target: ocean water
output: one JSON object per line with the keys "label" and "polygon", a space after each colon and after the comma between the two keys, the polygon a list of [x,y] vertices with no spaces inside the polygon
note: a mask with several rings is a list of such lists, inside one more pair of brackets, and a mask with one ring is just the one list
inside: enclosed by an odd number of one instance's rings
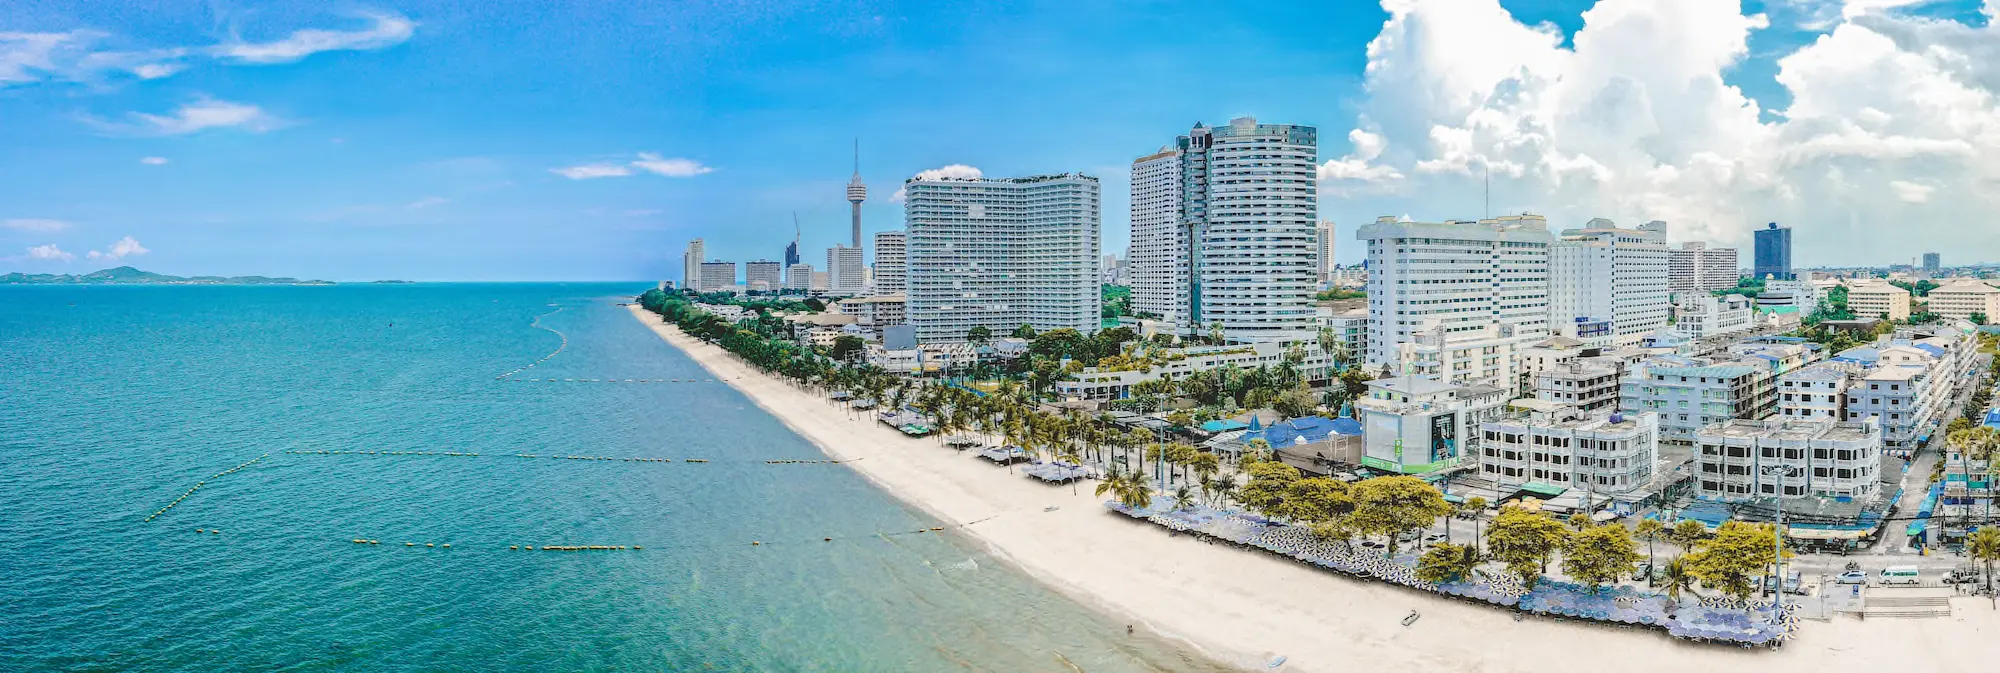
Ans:
{"label": "ocean water", "polygon": [[[1139,671],[1212,669],[1210,664],[1068,601],[950,534],[907,532],[937,524],[839,465],[767,465],[764,460],[822,458],[815,448],[722,383],[559,383],[494,378],[558,352],[515,378],[700,379],[706,374],[613,303],[644,288],[613,284],[427,284],[318,287],[0,287],[0,670],[154,671],[371,670]],[[287,451],[442,451],[480,453],[480,457],[292,454]],[[514,453],[673,458],[666,463],[519,458]],[[643,550],[568,552],[511,550],[509,545],[629,545]],[[164,514],[146,518],[202,484]]]}

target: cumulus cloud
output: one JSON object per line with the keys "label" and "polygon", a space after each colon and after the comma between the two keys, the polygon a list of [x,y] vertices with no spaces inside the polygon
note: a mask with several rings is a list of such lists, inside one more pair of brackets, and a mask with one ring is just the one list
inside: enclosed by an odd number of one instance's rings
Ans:
{"label": "cumulus cloud", "polygon": [[[977,179],[983,177],[983,171],[979,168],[963,164],[951,164],[942,167],[920,171],[910,179],[920,180],[957,179]],[[889,199],[891,203],[903,203],[906,198],[906,189],[900,188]]]}
{"label": "cumulus cloud", "polygon": [[129,123],[98,123],[109,131],[150,135],[182,135],[215,128],[241,128],[257,132],[268,130],[278,125],[278,120],[255,105],[203,97],[185,104],[166,114],[155,114],[135,112],[128,114]]}
{"label": "cumulus cloud", "polygon": [[18,231],[44,233],[60,231],[68,228],[70,224],[64,221],[51,219],[25,218],[23,219],[14,219],[0,220],[0,228]]}
{"label": "cumulus cloud", "polygon": [[146,165],[151,165],[155,166],[169,164],[169,160],[163,157],[144,157],[139,160],[139,163]]}
{"label": "cumulus cloud", "polygon": [[129,256],[135,256],[147,254],[151,251],[144,247],[131,236],[125,236],[112,244],[107,251],[89,251],[86,256],[92,260],[110,261],[122,259]]}
{"label": "cumulus cloud", "polygon": [[[1368,47],[1364,94],[1349,154],[1319,167],[1324,186],[1362,193],[1337,203],[1348,219],[1408,211],[1427,221],[1480,215],[1482,182],[1490,171],[1494,213],[1525,210],[1546,214],[1557,227],[1573,227],[1599,215],[1623,222],[1668,221],[1672,238],[1745,245],[1752,227],[1772,220],[1796,226],[1800,265],[1841,264],[1904,258],[1947,237],[1986,250],[2000,249],[2000,227],[1983,226],[2000,202],[2000,24],[1972,25],[1898,12],[1896,0],[1848,0],[1820,38],[1778,56],[1775,82],[1791,99],[1785,108],[1768,111],[1723,77],[1747,59],[1749,37],[1771,23],[1734,0],[1600,0],[1582,14],[1583,26],[1567,40],[1552,24],[1523,24],[1493,0],[1381,0],[1389,17]],[[1904,234],[1871,248],[1843,244],[1878,232],[1891,222]],[[1925,218],[1909,217],[1912,203],[1924,203]]]}
{"label": "cumulus cloud", "polygon": [[55,243],[29,247],[26,253],[27,259],[38,261],[48,261],[67,262],[75,259],[74,254],[61,250]]}
{"label": "cumulus cloud", "polygon": [[642,152],[637,154],[637,159],[622,163],[598,162],[549,169],[554,173],[575,180],[630,176],[639,171],[661,176],[678,178],[692,177],[713,172],[713,168],[691,159],[681,158],[666,158],[656,153]]}
{"label": "cumulus cloud", "polygon": [[265,64],[295,62],[316,53],[341,50],[371,50],[394,46],[408,40],[418,24],[400,15],[389,13],[377,13],[365,16],[373,23],[368,28],[349,31],[314,29],[299,30],[282,39],[264,43],[233,42],[217,46],[212,51],[220,57],[242,63]]}

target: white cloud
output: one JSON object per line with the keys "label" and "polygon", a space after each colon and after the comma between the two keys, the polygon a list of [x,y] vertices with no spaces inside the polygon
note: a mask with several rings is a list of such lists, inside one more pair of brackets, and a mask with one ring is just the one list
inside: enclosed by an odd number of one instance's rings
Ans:
{"label": "white cloud", "polygon": [[365,16],[374,23],[366,29],[351,31],[313,29],[299,30],[280,40],[262,43],[233,42],[215,47],[213,51],[219,57],[244,63],[265,64],[294,62],[316,53],[340,50],[369,50],[385,48],[402,43],[411,37],[417,24],[400,15],[381,13]]}
{"label": "white cloud", "polygon": [[566,167],[553,168],[549,171],[573,180],[581,180],[612,177],[622,177],[632,175],[633,171],[625,165],[605,163],[593,163]]}
{"label": "white cloud", "polygon": [[667,177],[690,177],[713,172],[713,168],[701,164],[693,160],[682,158],[662,158],[659,154],[641,152],[638,160],[631,162],[632,166],[644,171]]}
{"label": "white cloud", "polygon": [[413,210],[427,208],[448,203],[451,199],[437,196],[428,196],[407,204],[404,208]]}
{"label": "white cloud", "polygon": [[[1739,0],[1600,0],[1582,14],[1583,27],[1567,39],[1550,24],[1526,25],[1492,0],[1380,0],[1389,17],[1367,48],[1368,65],[1352,153],[1319,167],[1325,187],[1353,197],[1327,201],[1335,218],[1365,220],[1384,213],[1409,212],[1426,221],[1481,215],[1483,179],[1490,170],[1493,213],[1532,211],[1547,215],[1556,227],[1575,227],[1599,215],[1627,223],[1666,219],[1673,238],[1745,245],[1751,228],[1773,220],[1799,227],[1797,262],[1806,265],[1858,263],[1903,257],[1946,238],[1983,251],[2000,251],[2000,227],[1967,227],[2000,207],[2000,24],[1971,25],[1898,13],[1894,0],[1846,1],[1837,15],[1802,1],[1785,11],[1826,17],[1831,32],[1776,57],[1776,80],[1791,102],[1773,115],[1723,77],[1749,58],[1749,37],[1771,23],[1763,14],[1746,14]],[[1885,246],[1850,246],[1893,222],[1904,229]],[[1926,218],[1908,218],[1910,203],[1927,203]]]}
{"label": "white cloud", "polygon": [[61,250],[56,244],[48,244],[44,245],[34,246],[27,249],[26,257],[31,260],[68,262],[75,259],[74,254]]}
{"label": "white cloud", "polygon": [[112,244],[107,251],[89,251],[86,256],[92,260],[118,260],[128,256],[136,256],[148,254],[150,250],[141,246],[139,242],[131,236],[125,236]]}
{"label": "white cloud", "polygon": [[554,173],[575,180],[630,176],[636,174],[635,170],[666,177],[692,177],[713,172],[714,168],[702,164],[695,160],[683,158],[666,158],[656,153],[639,152],[636,159],[623,163],[599,162],[549,169]]}
{"label": "white cloud", "polygon": [[1908,203],[1916,204],[1927,203],[1935,188],[1927,185],[1899,180],[1891,180],[1889,184],[1898,200]]}
{"label": "white cloud", "polygon": [[[939,168],[924,170],[914,175],[911,179],[926,180],[951,179],[977,179],[983,177],[983,171],[979,168],[963,164],[951,164]],[[906,198],[906,190],[900,187],[889,199],[891,203],[903,203]]]}
{"label": "white cloud", "polygon": [[89,31],[78,30],[69,32],[47,33],[0,32],[0,86],[16,83],[38,81],[58,71],[71,58],[70,54],[95,38],[96,34]]}
{"label": "white cloud", "polygon": [[225,101],[203,97],[193,102],[184,104],[171,113],[163,115],[136,112],[128,114],[133,123],[124,125],[110,124],[108,128],[155,135],[181,135],[213,128],[240,127],[259,132],[275,127],[279,121],[255,105]]}
{"label": "white cloud", "polygon": [[70,224],[62,220],[27,218],[25,219],[14,219],[0,220],[0,228],[27,232],[46,233],[60,231],[68,228]]}
{"label": "white cloud", "polygon": [[163,157],[144,157],[139,160],[139,163],[146,165],[151,165],[155,166],[169,164],[169,160]]}

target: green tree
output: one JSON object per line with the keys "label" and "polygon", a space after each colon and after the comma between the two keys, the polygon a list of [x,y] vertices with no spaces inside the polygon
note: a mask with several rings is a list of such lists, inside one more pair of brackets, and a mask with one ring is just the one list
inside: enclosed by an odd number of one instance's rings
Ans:
{"label": "green tree", "polygon": [[1355,511],[1351,519],[1358,534],[1386,536],[1389,553],[1394,556],[1400,534],[1426,528],[1438,519],[1449,514],[1452,509],[1437,489],[1419,478],[1408,476],[1390,476],[1365,480],[1353,486]]}
{"label": "green tree", "polygon": [[1036,338],[1036,332],[1031,325],[1024,323],[1013,331],[1010,335],[1016,338],[1031,340]]}
{"label": "green tree", "polygon": [[1303,478],[1299,469],[1277,462],[1258,462],[1246,466],[1245,471],[1249,476],[1247,483],[1239,489],[1239,500],[1252,510],[1271,516],[1282,516],[1284,499],[1291,484]]}
{"label": "green tree", "polygon": [[1150,486],[1145,478],[1136,471],[1125,471],[1114,468],[1109,476],[1098,484],[1094,491],[1098,498],[1110,494],[1128,508],[1141,509],[1150,506],[1152,498]]}
{"label": "green tree", "polygon": [[1978,528],[1967,538],[1966,551],[1969,556],[1983,564],[1986,578],[1986,587],[1989,592],[1993,589],[1993,563],[2000,560],[2000,529],[1989,525]]}
{"label": "green tree", "polygon": [[1755,579],[1774,563],[1775,530],[1773,526],[1728,520],[1720,526],[1713,537],[1696,544],[1696,550],[1685,555],[1688,573],[1707,586],[1721,591],[1739,600],[1746,599],[1757,590]]}
{"label": "green tree", "polygon": [[1472,545],[1459,545],[1448,543],[1441,543],[1430,548],[1419,558],[1416,569],[1416,574],[1419,579],[1434,584],[1442,584],[1464,580],[1472,575],[1478,564],[1478,554]]}
{"label": "green tree", "polygon": [[1982,312],[1973,312],[1968,317],[1968,321],[1976,325],[1986,325],[1988,322],[1988,316]]}
{"label": "green tree", "polygon": [[1663,568],[1662,579],[1666,595],[1678,605],[1684,593],[1691,589],[1695,579],[1689,570],[1686,558],[1677,555]]}
{"label": "green tree", "polygon": [[835,339],[830,355],[835,360],[841,362],[849,362],[857,353],[865,353],[865,343],[861,337],[850,335],[843,335]]}
{"label": "green tree", "polygon": [[991,330],[983,324],[969,328],[967,335],[967,341],[975,345],[983,345],[991,342]]}
{"label": "green tree", "polygon": [[1576,580],[1590,584],[1594,594],[1603,584],[1615,582],[1633,572],[1634,565],[1640,557],[1635,550],[1636,544],[1630,535],[1630,531],[1621,524],[1613,524],[1589,526],[1568,536],[1564,543],[1561,566],[1565,574]]}
{"label": "green tree", "polygon": [[1289,418],[1297,418],[1312,415],[1317,407],[1317,399],[1303,382],[1277,395],[1272,401],[1272,408]]}
{"label": "green tree", "polygon": [[[1460,511],[1471,516],[1475,524],[1475,534],[1470,544],[1477,552],[1481,538],[1481,521],[1488,503],[1484,497],[1475,496],[1466,499],[1459,507]],[[1447,539],[1449,539],[1449,528],[1447,528]]]}
{"label": "green tree", "polygon": [[1522,578],[1527,587],[1533,587],[1550,557],[1558,551],[1569,532],[1562,524],[1543,512],[1515,506],[1503,507],[1486,530],[1486,542],[1488,555]]}
{"label": "green tree", "polygon": [[1299,478],[1287,483],[1279,498],[1279,503],[1276,509],[1277,516],[1308,525],[1342,521],[1355,510],[1356,503],[1349,484],[1329,477]]}

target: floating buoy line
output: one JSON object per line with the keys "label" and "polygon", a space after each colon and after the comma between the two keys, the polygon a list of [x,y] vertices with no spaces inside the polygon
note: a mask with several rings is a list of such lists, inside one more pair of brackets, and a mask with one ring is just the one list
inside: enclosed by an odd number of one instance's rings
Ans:
{"label": "floating buoy line", "polygon": [[862,459],[860,458],[842,460],[832,459],[806,460],[801,459],[781,460],[766,460],[766,464],[837,464],[857,461]]}
{"label": "floating buoy line", "polygon": [[149,522],[172,509],[206,485],[207,481],[220,478],[239,471],[268,457],[271,453],[267,452],[258,457],[236,466],[216,473],[201,481],[175,499],[166,506],[146,517],[144,521]]}
{"label": "floating buoy line", "polygon": [[403,456],[413,455],[421,456],[479,457],[483,454],[468,452],[409,451],[349,451],[327,450],[289,450],[284,453],[298,455],[380,455]]}
{"label": "floating buoy line", "polygon": [[670,384],[715,383],[719,381],[713,378],[705,379],[688,378],[642,379],[566,378],[559,379],[555,378],[538,379],[534,378],[510,378],[513,374],[527,369],[523,368],[497,378],[514,382],[533,383],[622,383],[645,384]]}
{"label": "floating buoy line", "polygon": [[[513,453],[512,457],[527,459],[541,459],[657,463],[709,463],[710,459],[694,458],[677,459],[664,457],[606,456]],[[341,455],[486,457],[489,455],[473,452],[426,451],[309,450],[288,450],[283,453],[298,455]],[[846,462],[832,460],[771,460],[766,463],[823,463]]]}
{"label": "floating buoy line", "polygon": [[540,324],[540,320],[545,317],[563,311],[563,307],[557,307],[553,311],[535,316],[530,326],[536,328],[549,331],[557,335],[560,340],[558,348],[534,362],[498,376],[495,380],[505,380],[513,376],[545,362],[559,354],[567,347],[567,337],[561,332]]}

